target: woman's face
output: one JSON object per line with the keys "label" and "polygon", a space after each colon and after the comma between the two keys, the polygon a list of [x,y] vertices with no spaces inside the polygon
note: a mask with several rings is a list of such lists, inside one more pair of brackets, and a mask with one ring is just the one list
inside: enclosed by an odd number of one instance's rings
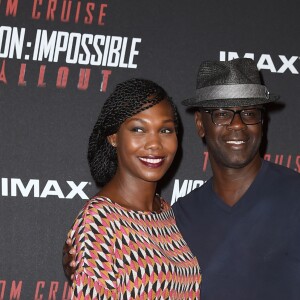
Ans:
{"label": "woman's face", "polygon": [[139,113],[127,119],[120,127],[117,133],[108,137],[109,142],[116,145],[118,160],[118,166],[117,173],[122,176],[133,179],[137,179],[150,182],[155,182],[161,179],[171,165],[177,149],[177,137],[175,129],[174,114],[171,105],[167,100],[164,100],[150,108]]}

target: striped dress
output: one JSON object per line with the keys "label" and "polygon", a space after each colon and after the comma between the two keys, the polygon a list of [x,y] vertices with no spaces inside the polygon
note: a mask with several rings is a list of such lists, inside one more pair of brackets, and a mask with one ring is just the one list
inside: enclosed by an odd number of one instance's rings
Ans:
{"label": "striped dress", "polygon": [[113,202],[107,198],[102,197],[89,200],[78,215],[69,234],[76,249],[76,269],[72,286],[72,299],[159,299],[163,300],[170,299],[200,299],[200,286],[201,278],[200,269],[196,258],[191,252],[181,235],[176,225],[173,212],[169,204],[161,199],[162,209],[160,213],[135,211],[127,209]]}

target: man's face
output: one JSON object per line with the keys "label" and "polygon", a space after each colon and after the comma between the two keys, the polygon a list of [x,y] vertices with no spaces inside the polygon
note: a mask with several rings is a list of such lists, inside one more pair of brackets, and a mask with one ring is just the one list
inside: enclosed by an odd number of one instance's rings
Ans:
{"label": "man's face", "polygon": [[[210,157],[211,163],[217,166],[221,167],[238,169],[246,166],[255,159],[259,161],[259,149],[262,137],[262,124],[260,123],[252,125],[247,125],[243,123],[239,114],[235,114],[230,125],[215,125],[212,120],[211,114],[203,110],[195,112],[195,121],[199,136],[205,137]],[[229,109],[234,111],[251,108],[261,108],[261,106],[250,106],[248,107],[230,107]]]}

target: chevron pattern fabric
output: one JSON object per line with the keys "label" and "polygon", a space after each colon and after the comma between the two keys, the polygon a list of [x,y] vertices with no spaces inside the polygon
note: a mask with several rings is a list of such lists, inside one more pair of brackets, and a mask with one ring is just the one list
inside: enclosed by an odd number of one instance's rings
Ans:
{"label": "chevron pattern fabric", "polygon": [[159,299],[163,300],[170,299],[200,299],[200,287],[201,277],[200,270],[197,260],[193,255],[182,237],[176,225],[173,212],[169,204],[162,199],[162,212],[143,212],[129,210],[104,197],[90,199],[79,214],[69,234],[76,249],[76,270],[72,288],[72,299]]}

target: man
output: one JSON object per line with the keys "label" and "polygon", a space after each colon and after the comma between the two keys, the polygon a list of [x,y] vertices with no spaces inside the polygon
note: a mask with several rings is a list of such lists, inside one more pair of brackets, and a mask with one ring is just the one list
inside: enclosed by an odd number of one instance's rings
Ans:
{"label": "man", "polygon": [[177,223],[182,234],[192,251],[197,257],[203,273],[201,299],[208,300],[300,300],[300,175],[289,169],[261,160],[259,153],[262,136],[263,116],[267,103],[274,101],[279,97],[270,95],[266,87],[262,85],[257,67],[251,59],[242,58],[226,62],[211,61],[201,64],[197,79],[197,94],[195,98],[184,100],[183,104],[196,109],[195,120],[199,136],[205,139],[210,159],[213,175],[203,186],[193,191],[173,205]]}
{"label": "man", "polygon": [[261,82],[259,72],[253,60],[243,58],[226,62],[212,61],[201,63],[198,74],[196,97],[183,101],[184,105],[194,108],[196,125],[200,137],[205,140],[209,154],[213,175],[204,185],[177,201],[173,206],[177,224],[182,234],[192,251],[197,257],[202,270],[201,300],[300,300],[300,175],[292,170],[261,160],[259,153],[263,129],[263,119],[267,104],[279,98],[269,94],[267,89]]}

